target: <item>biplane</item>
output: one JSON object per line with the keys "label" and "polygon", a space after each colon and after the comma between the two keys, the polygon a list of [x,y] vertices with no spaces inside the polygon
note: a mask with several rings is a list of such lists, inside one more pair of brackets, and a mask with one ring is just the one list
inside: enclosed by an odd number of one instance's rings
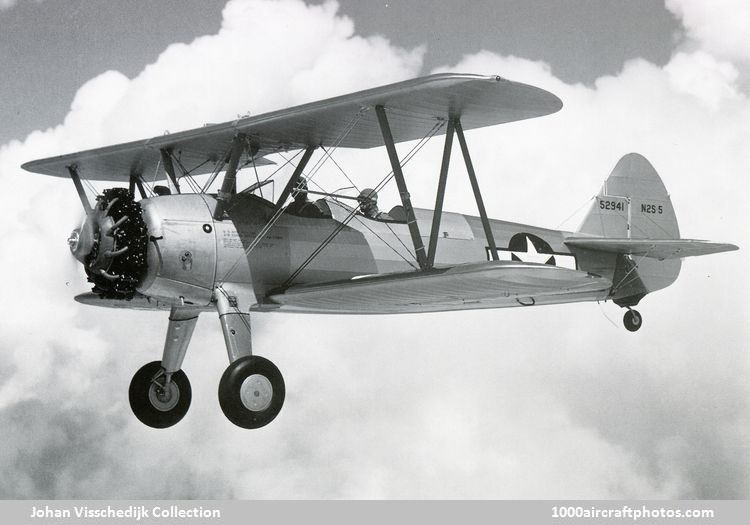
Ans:
{"label": "biplane", "polygon": [[[141,422],[155,428],[169,427],[184,418],[191,402],[191,387],[182,365],[199,313],[217,311],[230,363],[219,382],[219,404],[230,422],[244,428],[260,428],[275,419],[285,400],[285,383],[273,362],[252,353],[250,316],[262,312],[349,314],[393,314],[529,306],[586,301],[612,301],[625,309],[624,324],[632,332],[642,325],[642,316],[633,308],[645,295],[670,285],[678,276],[682,258],[734,250],[736,245],[681,239],[671,199],[655,170],[645,158],[633,152],[619,159],[577,232],[560,231],[488,218],[464,131],[551,114],[561,109],[562,101],[543,89],[495,76],[437,74],[264,114],[152,138],[28,162],[22,168],[35,173],[71,177],[85,212],[85,221],[68,237],[69,250],[84,267],[93,291],[76,296],[79,303],[109,307],[170,311],[162,359],[147,364],[135,373],[129,388],[130,407]],[[384,147],[391,169],[380,185],[351,196],[347,191],[312,191],[314,171],[310,160],[317,151],[325,161],[338,148],[370,149]],[[395,144],[424,141],[435,136],[445,136],[434,210],[413,208],[403,167],[410,155],[400,156]],[[478,216],[442,211],[454,137],[458,142],[478,209]],[[280,170],[244,188],[238,188],[238,171],[273,166],[281,155],[290,178],[279,183],[279,197],[270,199],[261,192]],[[378,189],[394,180],[401,201],[387,212],[372,213]],[[121,186],[104,190],[91,202],[84,186],[92,181],[113,181]]]}

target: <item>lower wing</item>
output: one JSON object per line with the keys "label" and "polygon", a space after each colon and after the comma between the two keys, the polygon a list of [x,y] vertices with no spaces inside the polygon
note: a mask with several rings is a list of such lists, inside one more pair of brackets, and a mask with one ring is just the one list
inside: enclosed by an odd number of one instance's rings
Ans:
{"label": "lower wing", "polygon": [[359,277],[344,281],[295,286],[270,292],[262,309],[280,308],[285,311],[366,314],[424,312],[520,306],[589,300],[606,297],[612,285],[611,280],[581,271],[541,264],[502,261],[480,262],[424,272],[408,272]]}

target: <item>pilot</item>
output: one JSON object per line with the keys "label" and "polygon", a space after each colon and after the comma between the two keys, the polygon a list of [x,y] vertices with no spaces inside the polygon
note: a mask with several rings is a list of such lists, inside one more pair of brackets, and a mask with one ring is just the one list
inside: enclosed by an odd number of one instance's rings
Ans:
{"label": "pilot", "polygon": [[308,200],[308,188],[307,183],[304,177],[300,176],[297,181],[295,188],[295,194],[294,201],[287,206],[287,213],[299,216],[311,218],[319,218],[330,217],[330,210],[326,214],[326,210],[321,209],[322,205],[328,206],[323,202],[321,206],[318,202],[313,203]]}
{"label": "pilot", "polygon": [[300,176],[295,184],[294,193],[294,201],[288,205],[286,211],[291,214],[295,215],[299,215],[303,208],[309,203],[307,194],[308,188],[307,183],[304,177]]}
{"label": "pilot", "polygon": [[377,203],[378,197],[377,193],[374,189],[368,188],[364,188],[360,193],[356,200],[359,202],[360,209],[365,216],[372,219],[383,220],[393,220],[391,216],[387,213],[379,211]]}

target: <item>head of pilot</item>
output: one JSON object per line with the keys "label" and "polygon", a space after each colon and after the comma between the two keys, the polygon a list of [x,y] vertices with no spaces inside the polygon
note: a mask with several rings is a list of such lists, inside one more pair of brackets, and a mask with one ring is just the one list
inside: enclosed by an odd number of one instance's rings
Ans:
{"label": "head of pilot", "polygon": [[377,192],[374,189],[366,188],[362,190],[357,198],[360,208],[365,215],[371,217],[375,217],[378,212],[377,202],[378,198]]}

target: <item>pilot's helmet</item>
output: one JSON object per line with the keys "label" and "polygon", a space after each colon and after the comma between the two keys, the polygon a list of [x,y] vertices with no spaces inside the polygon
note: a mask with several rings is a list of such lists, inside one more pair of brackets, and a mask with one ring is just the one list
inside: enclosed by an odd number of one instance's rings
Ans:
{"label": "pilot's helmet", "polygon": [[360,203],[365,203],[369,202],[374,204],[377,203],[378,197],[377,193],[374,189],[368,188],[364,188],[360,193],[357,199]]}

